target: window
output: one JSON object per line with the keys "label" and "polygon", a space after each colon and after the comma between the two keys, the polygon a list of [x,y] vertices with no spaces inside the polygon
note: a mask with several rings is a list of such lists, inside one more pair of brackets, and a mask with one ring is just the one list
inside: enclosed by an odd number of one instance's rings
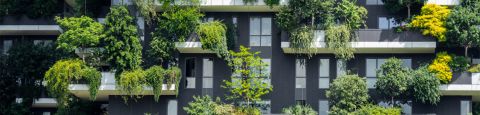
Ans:
{"label": "window", "polygon": [[383,5],[384,4],[382,0],[366,0],[366,5]]}
{"label": "window", "polygon": [[34,41],[34,45],[41,45],[39,44],[44,45],[48,45],[52,44],[52,40],[34,40],[33,43]]}
{"label": "window", "polygon": [[185,68],[186,74],[186,88],[195,88],[195,58],[186,58],[185,66],[186,70]]}
{"label": "window", "polygon": [[260,100],[262,101],[258,101],[255,103],[242,101],[238,104],[241,106],[250,105],[252,106],[260,109],[262,115],[265,114],[271,114],[271,101],[269,100]]}
{"label": "window", "polygon": [[177,104],[178,104],[177,100],[169,100],[168,103],[167,111],[167,115],[177,115]]}
{"label": "window", "polygon": [[378,25],[379,23],[378,28],[381,29],[392,29],[392,28],[400,26],[400,24],[396,22],[394,18],[380,17],[378,19]]}
{"label": "window", "polygon": [[330,76],[329,73],[329,59],[320,59],[319,70],[319,88],[329,88],[329,79],[330,81],[329,76]]}
{"label": "window", "polygon": [[468,100],[461,100],[461,110],[460,115],[466,115],[471,114],[471,112],[470,107],[471,109],[470,105],[470,101]]}
{"label": "window", "polygon": [[12,47],[13,43],[13,40],[4,40],[3,43],[3,54],[7,54],[8,50]]}
{"label": "window", "polygon": [[344,60],[337,60],[336,67],[337,65],[336,73],[337,71],[337,77],[342,76],[340,75],[345,75],[346,73],[346,61]]}
{"label": "window", "polygon": [[264,82],[269,84],[270,86],[271,84],[271,59],[262,59],[262,63],[268,64],[267,65],[266,69],[265,67],[266,70],[265,70],[260,71],[267,76],[265,76],[266,78],[264,81]]}
{"label": "window", "polygon": [[330,103],[326,100],[320,100],[319,103],[319,110],[318,111],[319,115],[328,115],[329,105],[328,103]]}
{"label": "window", "polygon": [[307,63],[305,59],[296,59],[295,74],[296,72],[295,81],[296,85],[295,86],[295,100],[305,100],[306,98],[306,65]]}
{"label": "window", "polygon": [[271,42],[272,38],[271,33],[271,20],[273,20],[269,17],[252,17],[254,18],[250,18],[250,46],[271,46]]}
{"label": "window", "polygon": [[202,82],[203,80],[202,89],[202,94],[205,95],[213,95],[213,58],[204,58],[203,61],[203,75]]}
{"label": "window", "polygon": [[202,20],[202,22],[211,22],[215,19],[212,17],[204,17]]}
{"label": "window", "polygon": [[[384,64],[386,59],[381,59],[367,58],[366,61],[366,68],[367,86],[369,88],[375,88],[374,86],[377,80],[377,70],[380,69],[382,64]],[[411,68],[412,62],[412,60],[408,58],[406,59],[401,59],[404,67]]]}
{"label": "window", "polygon": [[51,113],[49,112],[43,112],[42,115],[51,115]]}

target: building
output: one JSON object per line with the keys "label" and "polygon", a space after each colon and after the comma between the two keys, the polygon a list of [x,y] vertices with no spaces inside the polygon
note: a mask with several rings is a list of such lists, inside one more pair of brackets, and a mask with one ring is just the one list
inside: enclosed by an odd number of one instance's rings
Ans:
{"label": "building", "polygon": [[[351,44],[356,49],[355,58],[346,62],[336,59],[332,52],[327,49],[325,45],[324,31],[320,30],[315,31],[315,46],[319,54],[309,58],[295,56],[296,52],[289,47],[289,39],[287,33],[279,29],[275,22],[275,13],[279,11],[277,7],[270,8],[261,0],[253,4],[247,5],[240,0],[202,0],[201,9],[205,14],[205,20],[223,20],[236,26],[238,38],[235,48],[241,45],[250,47],[254,51],[260,51],[264,61],[270,64],[269,69],[271,77],[269,82],[274,86],[273,91],[265,97],[263,102],[269,106],[261,111],[267,114],[281,114],[282,108],[299,103],[309,104],[322,115],[326,114],[328,110],[328,100],[325,95],[325,91],[336,77],[349,71],[365,77],[370,91],[374,93],[374,84],[376,80],[376,71],[386,58],[395,57],[402,59],[406,67],[415,68],[421,64],[434,58],[436,51],[440,48],[436,39],[429,39],[417,32],[407,32],[397,33],[391,28],[399,26],[392,22],[391,16],[382,4],[381,0],[359,0],[357,4],[365,7],[369,12],[366,22],[368,29],[357,30],[359,38]],[[182,78],[178,89],[179,95],[175,96],[174,90],[165,86],[163,94],[158,102],[153,101],[153,96],[149,94],[140,99],[124,104],[122,99],[115,90],[115,79],[113,74],[108,72],[102,72],[102,83],[100,87],[96,102],[106,109],[109,114],[141,114],[148,113],[164,115],[187,114],[182,108],[192,101],[194,95],[210,95],[216,97],[224,97],[227,90],[221,87],[224,81],[230,77],[231,71],[225,62],[210,51],[202,49],[200,41],[177,42],[179,66],[182,70]],[[440,86],[442,94],[441,102],[436,105],[432,105],[410,102],[402,107],[405,114],[416,114],[465,115],[472,112],[472,102],[479,101],[480,81],[475,73],[454,74],[451,83]],[[15,18],[6,16],[0,23],[0,45],[4,53],[19,40],[31,40],[35,43],[46,42],[53,42],[62,31],[52,18],[38,19],[30,19],[26,17]],[[46,96],[37,100],[31,109],[44,114],[49,114],[55,112],[56,100]],[[151,38],[152,27],[147,27],[141,17],[137,17],[138,26],[142,32],[142,43],[147,43]],[[88,99],[88,87],[84,84],[72,84],[70,89],[73,94],[83,99]],[[97,20],[102,22],[110,5],[119,5],[121,0],[113,0],[101,8]],[[442,5],[456,5],[459,1],[451,0],[430,0],[427,2]],[[474,58],[471,63],[480,64],[480,58]],[[65,0],[66,5],[72,6],[73,0]],[[287,4],[288,0],[280,0],[281,5]],[[127,5],[133,5],[131,0],[127,1]],[[299,63],[303,61],[307,63],[304,65]]]}

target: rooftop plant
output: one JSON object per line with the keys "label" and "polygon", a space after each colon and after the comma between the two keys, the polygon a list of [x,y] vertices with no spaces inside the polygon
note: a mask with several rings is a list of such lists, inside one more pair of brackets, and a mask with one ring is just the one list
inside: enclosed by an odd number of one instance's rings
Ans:
{"label": "rooftop plant", "polygon": [[450,13],[450,10],[445,6],[441,6],[433,4],[428,4],[424,6],[423,6],[419,15],[415,16],[410,24],[411,27],[420,29],[421,30],[423,35],[428,35],[432,36],[436,38],[441,42],[443,42],[447,40],[445,34],[447,31],[446,26],[445,28],[445,23]]}
{"label": "rooftop plant", "polygon": [[354,57],[354,53],[355,49],[351,47],[350,41],[353,37],[351,31],[347,25],[339,25],[337,26],[333,26],[329,27],[325,33],[326,34],[325,38],[327,39],[327,43],[328,49],[329,49],[334,52],[335,56],[336,57],[342,59],[350,59]]}
{"label": "rooftop plant", "polygon": [[59,25],[64,31],[58,38],[56,43],[58,44],[56,48],[63,49],[70,52],[73,51],[78,48],[83,49],[89,47],[95,47],[99,45],[100,39],[104,37],[103,32],[103,25],[90,18],[86,16],[83,16],[79,17],[74,17],[64,18],[56,17],[55,19]]}
{"label": "rooftop plant", "polygon": [[219,57],[226,58],[224,59],[229,58],[229,54],[228,49],[226,35],[226,25],[219,21],[215,21],[211,22],[201,23],[196,29],[196,33],[200,40],[202,44],[202,48],[204,49],[208,49],[214,51],[218,56]]}

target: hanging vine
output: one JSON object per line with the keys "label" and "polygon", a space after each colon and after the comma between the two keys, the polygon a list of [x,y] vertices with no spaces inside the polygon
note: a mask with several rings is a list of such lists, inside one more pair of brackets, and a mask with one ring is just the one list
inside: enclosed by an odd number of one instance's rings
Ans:
{"label": "hanging vine", "polygon": [[135,5],[139,12],[141,16],[143,16],[146,22],[146,23],[150,25],[152,21],[154,21],[157,16],[157,13],[155,9],[155,0],[134,0]]}
{"label": "hanging vine", "polygon": [[166,75],[167,73],[167,84],[175,84],[176,95],[178,96],[178,90],[181,77],[181,69],[177,67],[171,67],[167,70]]}
{"label": "hanging vine", "polygon": [[164,82],[165,70],[160,66],[153,66],[146,70],[146,81],[147,85],[152,87],[155,101],[157,101],[157,103],[162,92],[162,87]]}
{"label": "hanging vine", "polygon": [[300,28],[299,28],[291,32],[290,39],[290,44],[292,48],[296,52],[304,53],[308,55],[310,57],[316,52],[316,48],[314,48],[312,47],[313,39],[314,37],[312,28],[308,27],[309,26],[305,26]]}
{"label": "hanging vine", "polygon": [[139,94],[143,93],[144,89],[144,85],[146,82],[145,76],[145,72],[141,69],[134,69],[136,70],[131,70],[125,71],[120,74],[120,77],[118,81],[117,79],[117,83],[116,88],[123,94],[125,94],[125,96],[122,96],[123,99],[125,103],[127,102],[129,98],[135,99],[143,97]]}
{"label": "hanging vine", "polygon": [[351,59],[354,57],[354,53],[355,49],[351,47],[351,46],[350,42],[352,38],[352,34],[350,28],[345,25],[336,25],[328,28],[326,32],[327,46],[329,50],[333,51],[334,54],[336,58],[338,58],[346,60]]}
{"label": "hanging vine", "polygon": [[226,25],[219,21],[213,21],[211,22],[203,23],[196,27],[196,33],[200,39],[200,40],[202,44],[202,48],[205,49],[211,50],[216,53],[218,57],[228,60],[229,56],[226,35]]}

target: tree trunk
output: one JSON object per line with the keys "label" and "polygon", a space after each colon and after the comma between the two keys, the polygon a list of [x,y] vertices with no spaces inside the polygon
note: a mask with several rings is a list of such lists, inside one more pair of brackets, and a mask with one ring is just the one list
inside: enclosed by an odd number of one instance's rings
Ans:
{"label": "tree trunk", "polygon": [[407,4],[408,18],[412,17],[411,16],[410,10],[411,12],[410,6],[412,5],[408,4]]}
{"label": "tree trunk", "polygon": [[394,97],[392,95],[391,100],[391,107],[394,107]]}
{"label": "tree trunk", "polygon": [[464,53],[465,57],[468,57],[468,50],[469,46],[465,46],[465,52]]}

